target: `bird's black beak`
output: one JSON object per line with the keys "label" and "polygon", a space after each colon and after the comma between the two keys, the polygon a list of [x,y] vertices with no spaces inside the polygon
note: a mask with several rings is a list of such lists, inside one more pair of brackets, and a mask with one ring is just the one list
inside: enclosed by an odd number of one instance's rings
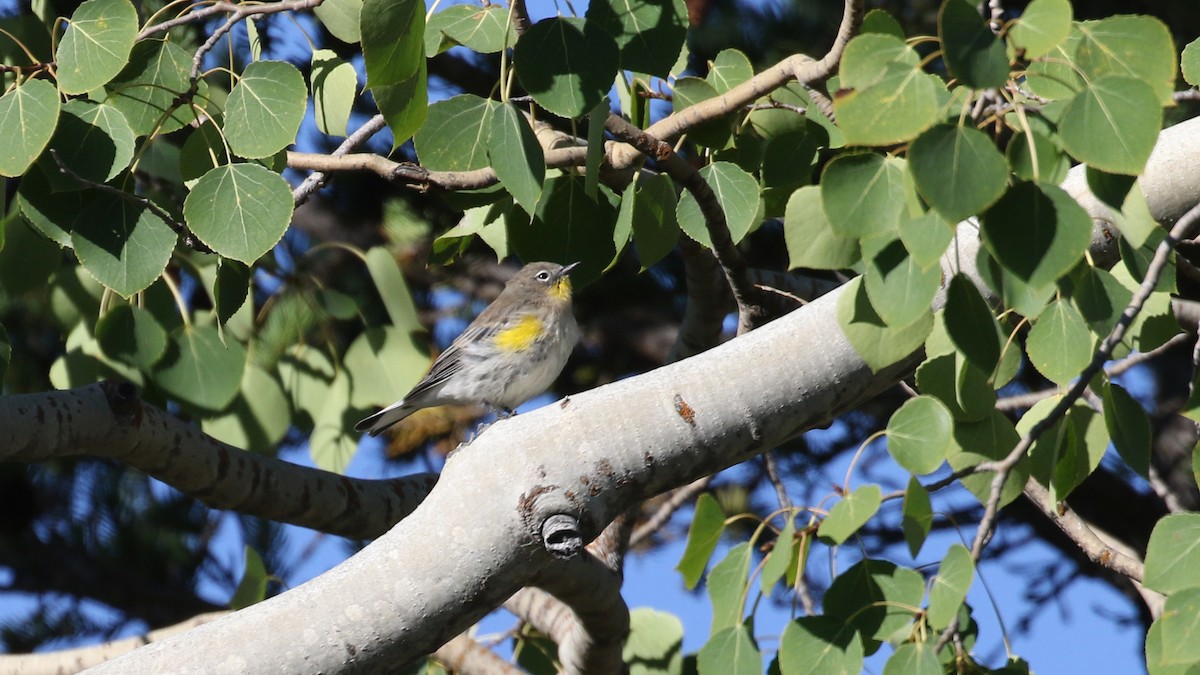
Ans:
{"label": "bird's black beak", "polygon": [[581,263],[578,261],[565,266],[556,274],[556,279],[560,278],[565,277],[569,274],[571,270],[578,266]]}

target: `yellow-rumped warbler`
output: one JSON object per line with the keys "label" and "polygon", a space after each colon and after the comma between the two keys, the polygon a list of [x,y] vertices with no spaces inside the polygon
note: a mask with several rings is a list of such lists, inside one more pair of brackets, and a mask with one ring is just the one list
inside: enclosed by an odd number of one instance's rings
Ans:
{"label": "yellow-rumped warbler", "polygon": [[580,335],[572,310],[572,291],[568,274],[578,263],[564,266],[548,262],[535,262],[525,266],[509,281],[501,293],[434,362],[428,374],[402,399],[357,423],[355,429],[375,436],[419,409],[449,404],[481,403],[506,416],[518,405],[545,391],[562,371]]}

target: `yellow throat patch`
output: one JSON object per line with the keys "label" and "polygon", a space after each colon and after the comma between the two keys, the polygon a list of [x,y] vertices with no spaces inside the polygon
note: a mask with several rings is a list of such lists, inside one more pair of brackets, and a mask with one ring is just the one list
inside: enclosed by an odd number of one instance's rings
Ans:
{"label": "yellow throat patch", "polygon": [[563,302],[571,299],[572,289],[570,279],[563,275],[548,291],[550,297],[557,301]]}
{"label": "yellow throat patch", "polygon": [[500,331],[495,335],[494,344],[503,351],[516,352],[524,351],[532,346],[543,332],[543,323],[536,315],[525,315],[516,325]]}

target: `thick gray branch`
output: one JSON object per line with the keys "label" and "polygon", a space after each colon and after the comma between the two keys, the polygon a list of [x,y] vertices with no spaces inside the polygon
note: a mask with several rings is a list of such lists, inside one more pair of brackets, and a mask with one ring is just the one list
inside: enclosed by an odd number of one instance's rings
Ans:
{"label": "thick gray branch", "polygon": [[139,400],[133,387],[106,382],[70,390],[0,397],[0,461],[38,462],[59,457],[86,455],[120,460],[216,508],[228,509],[355,539],[375,538],[413,511],[437,480],[437,475],[423,474],[391,480],[355,479],[297,465],[220,443],[187,423]]}

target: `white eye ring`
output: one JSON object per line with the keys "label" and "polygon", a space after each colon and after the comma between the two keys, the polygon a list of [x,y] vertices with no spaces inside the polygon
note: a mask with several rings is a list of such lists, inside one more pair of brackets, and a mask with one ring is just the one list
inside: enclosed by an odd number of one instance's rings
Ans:
{"label": "white eye ring", "polygon": [[540,281],[548,281],[552,275],[547,271],[541,271],[536,275],[536,279]]}

